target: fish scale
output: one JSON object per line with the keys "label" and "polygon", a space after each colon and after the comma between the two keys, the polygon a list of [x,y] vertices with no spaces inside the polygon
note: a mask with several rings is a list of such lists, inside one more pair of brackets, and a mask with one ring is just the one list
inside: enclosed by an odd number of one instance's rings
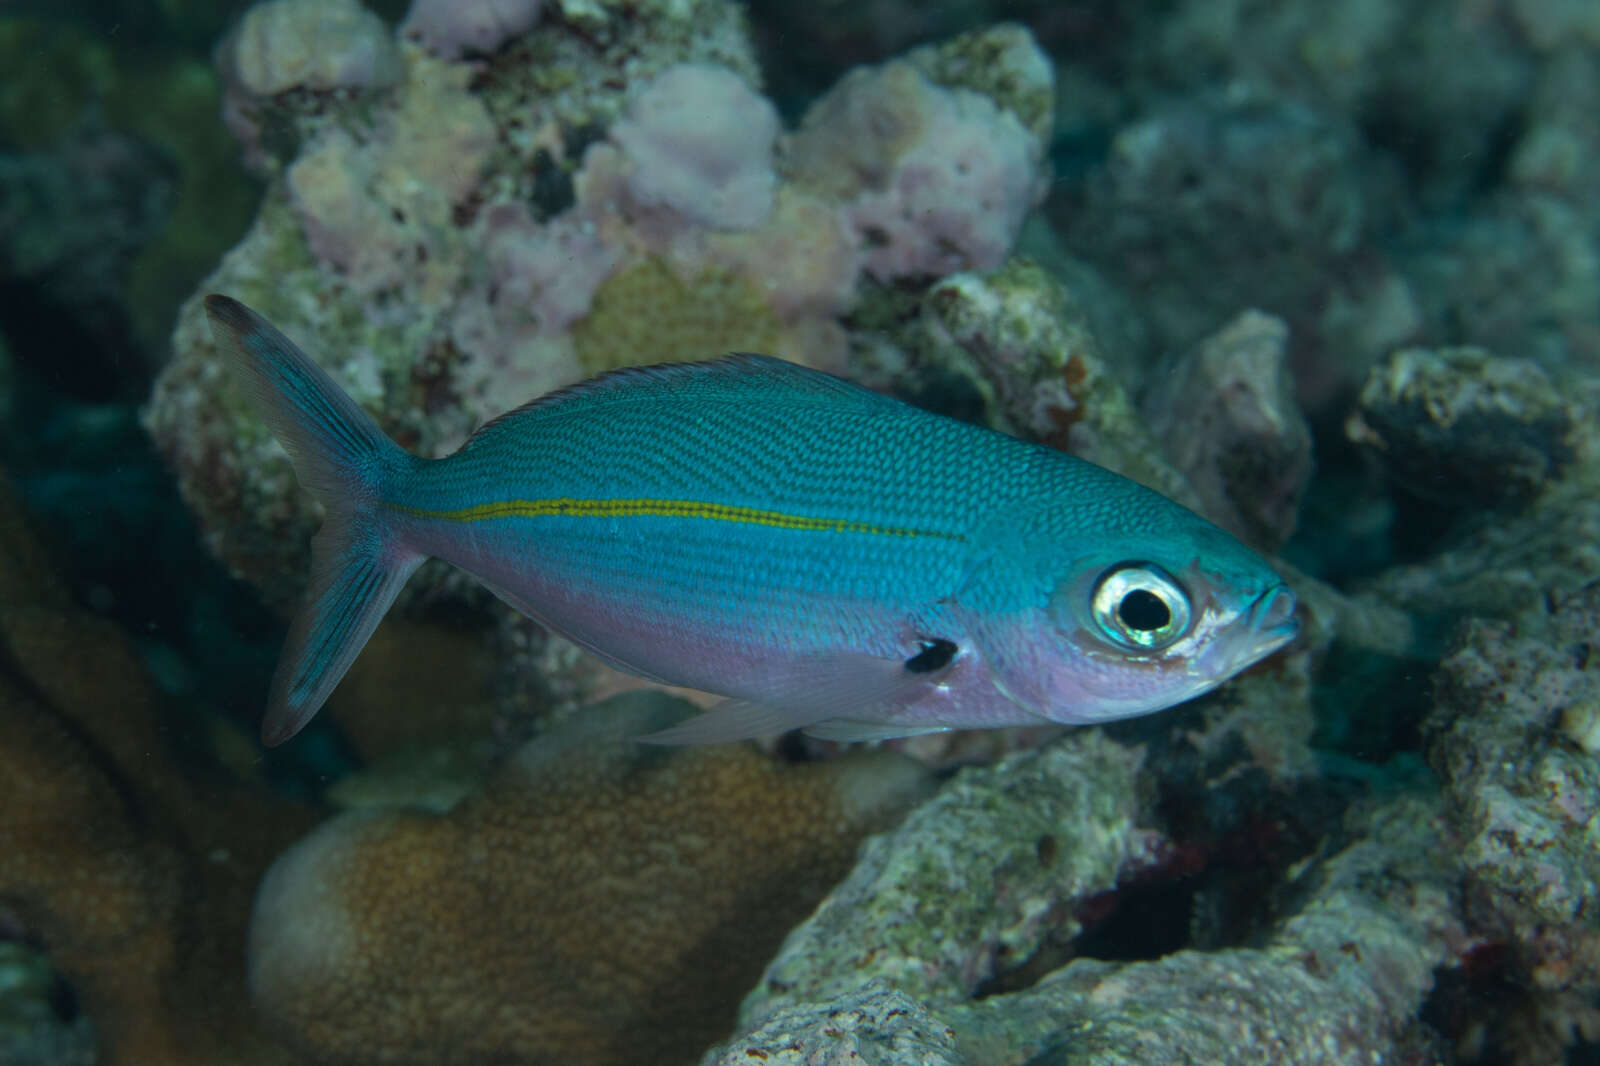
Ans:
{"label": "fish scale", "polygon": [[216,341],[329,515],[316,543],[309,601],[293,624],[271,695],[262,737],[280,743],[303,725],[326,699],[416,565],[433,555],[467,570],[509,603],[616,665],[648,678],[724,694],[731,702],[653,739],[712,742],[794,727],[841,738],[889,736],[959,727],[1098,720],[1150,712],[1205,690],[1294,636],[1293,597],[1266,562],[1198,515],[1113,473],[1048,448],[931,414],[833,377],[760,355],[620,371],[542,398],[484,425],[456,454],[432,461],[405,454],[293,343],[241,303],[216,295],[205,301]]}

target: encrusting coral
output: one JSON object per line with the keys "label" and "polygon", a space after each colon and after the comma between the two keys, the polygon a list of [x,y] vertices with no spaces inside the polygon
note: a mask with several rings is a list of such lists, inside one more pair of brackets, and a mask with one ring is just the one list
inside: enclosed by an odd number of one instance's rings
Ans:
{"label": "encrusting coral", "polygon": [[925,770],[902,756],[876,751],[826,763],[782,764],[742,745],[681,749],[645,748],[620,740],[680,718],[692,707],[654,693],[639,693],[587,710],[563,730],[531,742],[476,793],[442,816],[416,811],[357,811],[333,819],[281,857],[263,882],[251,928],[251,984],[254,1000],[278,1032],[307,1055],[341,1063],[563,1063],[684,1062],[731,1029],[736,996],[753,981],[781,937],[849,866],[863,834],[887,826],[931,787]]}

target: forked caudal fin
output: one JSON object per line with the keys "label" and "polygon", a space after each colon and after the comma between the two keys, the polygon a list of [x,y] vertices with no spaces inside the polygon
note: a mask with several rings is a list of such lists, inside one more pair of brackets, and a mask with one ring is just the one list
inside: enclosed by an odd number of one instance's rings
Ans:
{"label": "forked caudal fin", "polygon": [[292,624],[273,683],[261,734],[264,744],[277,745],[293,736],[315,715],[352,663],[422,557],[396,543],[375,508],[387,479],[403,475],[414,460],[382,431],[330,377],[285,336],[245,305],[223,295],[209,294],[204,301],[214,339],[238,381],[288,453],[300,482],[326,509],[325,523],[314,539],[311,575],[306,601]]}

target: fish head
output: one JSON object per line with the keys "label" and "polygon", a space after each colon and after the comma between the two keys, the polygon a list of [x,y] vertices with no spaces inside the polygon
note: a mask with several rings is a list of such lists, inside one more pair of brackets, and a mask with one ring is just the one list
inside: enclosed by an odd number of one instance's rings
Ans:
{"label": "fish head", "polygon": [[1034,711],[1054,720],[1081,723],[1113,720],[1159,711],[1202,694],[1290,642],[1298,631],[1295,595],[1267,562],[1218,528],[1203,522],[1178,534],[1120,540],[1117,549],[1071,559],[1053,585],[1047,608],[1035,619],[1031,632]]}

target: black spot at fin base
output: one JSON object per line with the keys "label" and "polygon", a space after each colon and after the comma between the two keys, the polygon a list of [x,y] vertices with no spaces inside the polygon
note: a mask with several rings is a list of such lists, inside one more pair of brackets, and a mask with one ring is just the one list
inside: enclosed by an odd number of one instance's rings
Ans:
{"label": "black spot at fin base", "polygon": [[922,674],[935,672],[947,666],[956,655],[958,648],[954,642],[940,638],[920,640],[921,650],[915,655],[905,660],[904,667],[908,672]]}

